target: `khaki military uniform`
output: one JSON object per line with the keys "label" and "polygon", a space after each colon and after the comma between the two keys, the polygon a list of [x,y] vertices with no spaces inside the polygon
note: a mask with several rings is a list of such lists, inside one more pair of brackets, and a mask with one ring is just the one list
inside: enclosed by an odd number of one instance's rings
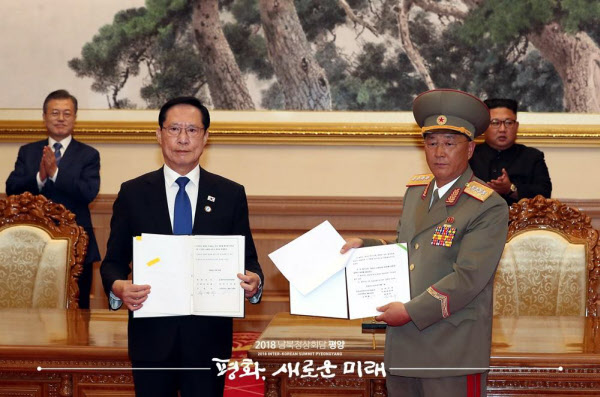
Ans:
{"label": "khaki military uniform", "polygon": [[[404,304],[413,321],[401,326],[388,326],[386,335],[385,358],[386,371],[392,375],[421,378],[447,377],[484,372],[489,366],[491,343],[493,278],[506,240],[508,220],[508,210],[505,201],[474,176],[468,167],[445,195],[429,209],[434,183],[433,175],[418,175],[412,178],[406,191],[402,216],[397,229],[397,242],[407,242],[409,250],[411,301]],[[365,245],[381,244],[380,240],[365,240]]]}

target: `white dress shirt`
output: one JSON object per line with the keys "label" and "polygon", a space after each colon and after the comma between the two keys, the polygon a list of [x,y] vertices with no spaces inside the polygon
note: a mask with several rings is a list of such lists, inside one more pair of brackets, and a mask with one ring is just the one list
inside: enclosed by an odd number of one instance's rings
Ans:
{"label": "white dress shirt", "polygon": [[438,191],[438,195],[440,199],[444,196],[453,185],[460,177],[460,176],[458,177],[452,181],[440,187],[437,186],[437,179],[434,183],[434,189],[431,196],[430,203],[430,207],[433,200],[434,194],[437,189]]}
{"label": "white dress shirt", "polygon": [[179,177],[184,176],[190,180],[185,187],[186,192],[188,195],[190,200],[192,213],[192,225],[195,218],[196,208],[199,188],[200,170],[199,166],[196,167],[186,175],[180,175],[171,169],[165,164],[163,169],[164,171],[165,184],[168,207],[172,228],[174,224],[174,208],[176,196],[179,190],[179,185],[175,182]]}
{"label": "white dress shirt", "polygon": [[[50,146],[54,152],[54,144],[58,142],[62,145],[61,150],[60,148],[61,157],[63,156],[67,148],[72,140],[72,135],[69,135],[59,142],[52,138],[53,137],[48,137],[49,146]],[[44,181],[41,180],[39,170],[36,175],[36,178],[39,191],[41,191],[47,180],[46,178]],[[54,182],[55,182],[59,171],[58,167],[55,173],[52,177],[49,174],[48,178]]]}

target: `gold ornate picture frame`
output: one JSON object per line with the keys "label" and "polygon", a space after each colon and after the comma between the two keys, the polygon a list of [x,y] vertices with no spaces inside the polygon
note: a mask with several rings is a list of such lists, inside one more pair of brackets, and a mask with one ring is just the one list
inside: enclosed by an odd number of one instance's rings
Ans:
{"label": "gold ornate picture frame", "polygon": [[[326,112],[304,111],[211,111],[210,144],[310,145],[406,146],[421,145],[420,130],[413,120],[411,112]],[[600,147],[600,114],[548,113],[525,113],[519,113],[519,142],[536,146]],[[158,110],[89,110],[81,109],[78,114],[76,134],[82,141],[109,143],[155,143]],[[41,118],[41,109],[0,109],[0,142],[25,142],[37,140],[45,131]]]}

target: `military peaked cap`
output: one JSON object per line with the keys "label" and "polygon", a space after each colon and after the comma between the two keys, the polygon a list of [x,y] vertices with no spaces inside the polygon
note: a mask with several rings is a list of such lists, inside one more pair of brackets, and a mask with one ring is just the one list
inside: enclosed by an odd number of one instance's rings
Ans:
{"label": "military peaked cap", "polygon": [[423,136],[432,132],[447,130],[463,134],[472,140],[483,133],[488,128],[490,121],[490,115],[488,107],[480,100],[476,97],[462,91],[447,89],[434,89],[421,94],[413,101],[413,112],[415,120],[421,128]]}

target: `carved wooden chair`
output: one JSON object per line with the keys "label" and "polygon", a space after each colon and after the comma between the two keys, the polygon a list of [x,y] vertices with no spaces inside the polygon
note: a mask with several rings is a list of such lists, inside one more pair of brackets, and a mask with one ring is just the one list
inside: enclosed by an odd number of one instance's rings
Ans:
{"label": "carved wooden chair", "polygon": [[494,315],[515,316],[598,316],[597,302],[600,283],[600,248],[598,231],[591,226],[590,218],[577,209],[563,204],[555,199],[548,199],[539,195],[532,199],[523,199],[511,206],[509,212],[509,228],[507,242],[499,264],[494,286]]}
{"label": "carved wooden chair", "polygon": [[62,205],[53,202],[40,195],[35,196],[27,192],[20,195],[13,195],[0,200],[0,308],[78,308],[78,298],[79,292],[77,280],[81,271],[88,244],[88,237],[83,228],[76,224],[74,215]]}

